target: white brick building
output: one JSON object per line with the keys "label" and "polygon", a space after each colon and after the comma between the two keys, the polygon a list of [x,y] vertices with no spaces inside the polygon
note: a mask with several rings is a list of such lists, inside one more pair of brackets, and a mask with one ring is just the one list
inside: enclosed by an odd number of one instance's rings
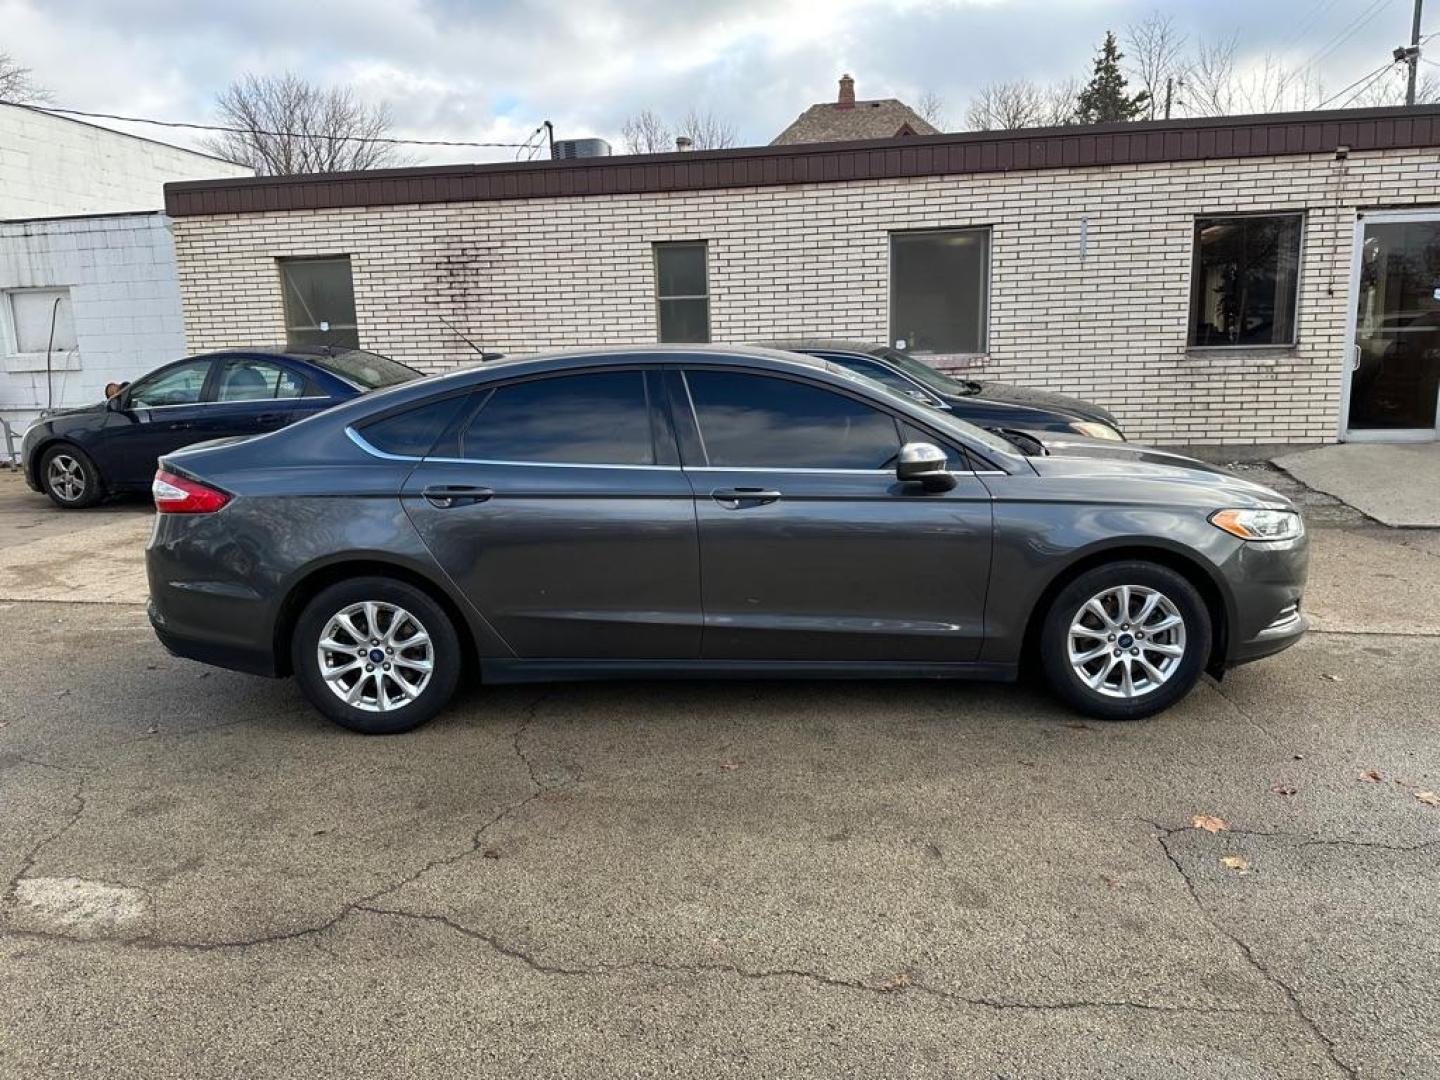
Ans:
{"label": "white brick building", "polygon": [[[1440,108],[1421,108],[1124,125],[519,165],[452,167],[169,185],[190,350],[335,335],[432,371],[475,359],[456,331],[506,354],[577,345],[695,339],[740,342],[809,337],[904,341],[941,367],[1078,394],[1113,409],[1132,437],[1158,442],[1315,442],[1350,436],[1434,437],[1440,341]],[[1363,364],[1352,409],[1350,363],[1358,348]]]}
{"label": "white brick building", "polygon": [[98,401],[109,381],[127,381],[164,362],[183,356],[185,347],[173,241],[163,208],[163,185],[170,180],[251,175],[250,170],[202,154],[19,106],[0,105],[0,416],[18,429],[43,410]]}

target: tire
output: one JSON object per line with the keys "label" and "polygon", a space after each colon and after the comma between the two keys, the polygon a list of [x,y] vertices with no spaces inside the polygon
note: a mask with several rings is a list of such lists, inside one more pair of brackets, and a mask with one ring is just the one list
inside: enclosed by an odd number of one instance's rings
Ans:
{"label": "tire", "polygon": [[[444,609],[423,590],[391,578],[369,576],[343,581],[324,589],[306,605],[297,622],[291,644],[292,664],[304,694],[321,713],[348,729],[365,734],[395,734],[411,730],[436,716],[451,699],[459,678],[462,659],[457,631]],[[417,632],[429,640],[416,645]]]}
{"label": "tire", "polygon": [[91,459],[79,448],[69,444],[61,444],[48,448],[40,461],[38,475],[43,490],[56,505],[64,509],[83,509],[95,505],[105,494],[103,484],[98,470]]}
{"label": "tire", "polygon": [[[1107,721],[1137,720],[1161,712],[1187,694],[1196,684],[1208,660],[1212,638],[1211,616],[1201,596],[1185,577],[1166,567],[1145,561],[1129,560],[1104,565],[1083,573],[1061,590],[1046,613],[1040,640],[1041,664],[1051,689],[1069,705],[1088,716]],[[1121,605],[1128,600],[1130,618],[1121,616]],[[1143,614],[1143,627],[1135,620]]]}

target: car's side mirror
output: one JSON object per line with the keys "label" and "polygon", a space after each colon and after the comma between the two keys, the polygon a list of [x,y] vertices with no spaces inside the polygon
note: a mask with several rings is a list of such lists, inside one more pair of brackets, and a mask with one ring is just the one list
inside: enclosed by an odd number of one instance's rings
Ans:
{"label": "car's side mirror", "polygon": [[903,483],[921,483],[926,491],[947,491],[956,487],[956,479],[949,471],[945,452],[934,444],[921,442],[905,443],[900,451],[896,467],[897,479]]}

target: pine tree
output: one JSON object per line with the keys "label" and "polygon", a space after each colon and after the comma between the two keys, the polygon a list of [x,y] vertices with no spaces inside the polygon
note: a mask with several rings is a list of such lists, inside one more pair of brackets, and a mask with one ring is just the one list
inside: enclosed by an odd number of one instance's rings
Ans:
{"label": "pine tree", "polygon": [[1149,98],[1148,92],[1143,91],[1132,97],[1127,94],[1127,83],[1119,64],[1124,55],[1119,51],[1114,33],[1108,31],[1094,64],[1094,75],[1076,99],[1077,122],[1084,124],[1134,120],[1144,112]]}

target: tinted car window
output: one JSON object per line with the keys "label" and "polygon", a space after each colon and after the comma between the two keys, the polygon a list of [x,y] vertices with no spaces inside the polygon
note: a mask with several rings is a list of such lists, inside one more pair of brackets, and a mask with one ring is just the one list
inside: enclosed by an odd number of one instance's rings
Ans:
{"label": "tinted car window", "polygon": [[848,356],[829,357],[835,363],[856,373],[875,380],[899,392],[911,394],[917,389],[913,384],[883,364]]}
{"label": "tinted car window", "polygon": [[892,461],[900,445],[895,421],[888,414],[842,394],[790,380],[757,375],[717,371],[689,371],[686,377],[710,466],[842,469],[883,469]]}
{"label": "tinted car window", "polygon": [[589,464],[646,465],[654,463],[650,417],[642,371],[594,373],[550,378],[499,387],[492,395],[462,434],[461,455],[469,459],[502,461]]}
{"label": "tinted car window", "polygon": [[131,407],[147,408],[174,405],[193,404],[199,402],[210,365],[209,360],[179,365],[140,381],[130,391],[127,404]]}
{"label": "tinted car window", "polygon": [[430,453],[435,443],[468,398],[463,394],[424,404],[370,423],[356,426],[359,433],[372,446],[385,453],[406,457],[423,457]]}
{"label": "tinted car window", "polygon": [[306,379],[273,363],[247,358],[237,358],[223,362],[215,400],[223,402],[241,402],[302,397],[305,391]]}

